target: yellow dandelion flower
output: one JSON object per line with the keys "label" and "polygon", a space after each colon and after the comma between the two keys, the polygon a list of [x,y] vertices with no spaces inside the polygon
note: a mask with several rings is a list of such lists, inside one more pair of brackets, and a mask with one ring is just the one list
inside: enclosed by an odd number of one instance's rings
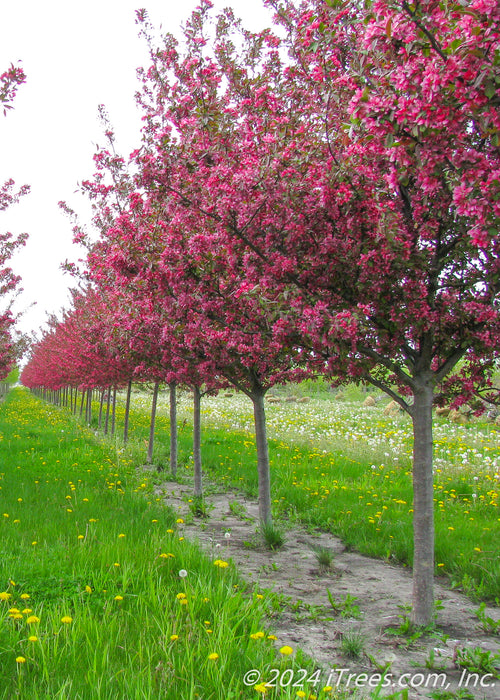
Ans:
{"label": "yellow dandelion flower", "polygon": [[114,598],[115,601],[121,601],[123,600],[123,596],[119,595],[116,595]]}
{"label": "yellow dandelion flower", "polygon": [[25,657],[21,656],[17,656],[15,660],[17,664],[22,664],[26,662],[26,661]]}
{"label": "yellow dandelion flower", "polygon": [[30,595],[26,593],[22,593],[20,597],[22,600],[26,600],[30,598]]}
{"label": "yellow dandelion flower", "polygon": [[173,635],[170,635],[170,640],[173,641],[177,641],[175,640],[179,639],[179,635],[175,634],[171,634]]}
{"label": "yellow dandelion flower", "polygon": [[293,648],[287,645],[284,646],[279,649],[281,650],[279,650],[282,655],[287,656],[292,654],[293,652]]}
{"label": "yellow dandelion flower", "polygon": [[258,631],[258,632],[250,634],[250,638],[255,640],[264,638],[265,634],[264,632],[260,631]]}
{"label": "yellow dandelion flower", "polygon": [[185,521],[181,518],[178,518],[176,521],[177,524],[183,524],[184,522]]}
{"label": "yellow dandelion flower", "polygon": [[215,566],[216,566],[220,568],[225,568],[229,566],[228,562],[218,559],[213,562]]}
{"label": "yellow dandelion flower", "polygon": [[26,623],[29,624],[35,624],[40,622],[40,618],[39,617],[35,615],[31,615],[26,619]]}
{"label": "yellow dandelion flower", "polygon": [[118,538],[124,538],[125,536],[125,534],[124,533],[120,533],[118,536]]}
{"label": "yellow dandelion flower", "polygon": [[85,586],[85,591],[88,593],[92,593],[92,588],[88,585]]}
{"label": "yellow dandelion flower", "polygon": [[70,616],[64,616],[61,618],[61,622],[64,624],[70,624],[73,620],[74,619]]}
{"label": "yellow dandelion flower", "polygon": [[268,688],[267,687],[265,683],[259,683],[254,686],[254,690],[258,692],[263,694],[267,693]]}
{"label": "yellow dandelion flower", "polygon": [[176,597],[179,600],[184,599],[186,598],[186,594],[182,592],[181,592],[177,594]]}
{"label": "yellow dandelion flower", "polygon": [[12,594],[9,593],[5,591],[1,592],[0,593],[0,600],[6,601],[10,599]]}
{"label": "yellow dandelion flower", "polygon": [[34,635],[30,635],[28,638],[28,641],[34,643],[38,641],[38,637]]}
{"label": "yellow dandelion flower", "polygon": [[214,652],[210,654],[209,653],[208,658],[209,660],[213,660],[214,661],[218,659],[219,657],[220,656],[216,653]]}

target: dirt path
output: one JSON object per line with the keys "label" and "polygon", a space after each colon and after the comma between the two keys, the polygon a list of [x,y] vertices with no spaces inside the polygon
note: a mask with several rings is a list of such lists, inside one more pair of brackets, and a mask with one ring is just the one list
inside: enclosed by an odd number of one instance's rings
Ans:
{"label": "dirt path", "polygon": [[[166,481],[156,488],[157,493],[185,519],[184,533],[189,539],[198,540],[204,549],[220,558],[231,559],[243,577],[260,589],[276,593],[276,609],[267,626],[278,638],[277,644],[299,647],[323,669],[322,680],[335,687],[337,682],[347,680],[349,689],[364,688],[367,695],[385,664],[390,664],[389,672],[393,686],[384,691],[386,695],[408,687],[410,700],[430,697],[431,692],[440,691],[433,697],[500,700],[500,680],[480,672],[476,675],[455,666],[454,659],[459,649],[479,647],[492,653],[500,653],[499,638],[484,633],[475,614],[478,606],[465,596],[436,584],[435,596],[444,606],[438,613],[436,635],[421,637],[410,644],[409,637],[387,631],[401,625],[405,611],[399,606],[408,606],[411,601],[411,574],[408,570],[346,550],[341,541],[330,534],[295,528],[287,529],[285,546],[275,552],[258,545],[256,538],[258,504],[235,491],[225,492],[212,485],[207,489],[206,501],[210,505],[209,518],[193,518],[187,502],[192,493],[192,486]],[[358,632],[365,640],[362,656],[354,660],[342,652],[342,640]],[[334,553],[333,562],[328,570],[320,570],[313,547],[326,547]],[[488,609],[486,613],[496,621],[499,617],[499,609]],[[360,610],[357,618],[348,615],[354,605]],[[330,596],[338,607],[336,612],[330,602]]]}

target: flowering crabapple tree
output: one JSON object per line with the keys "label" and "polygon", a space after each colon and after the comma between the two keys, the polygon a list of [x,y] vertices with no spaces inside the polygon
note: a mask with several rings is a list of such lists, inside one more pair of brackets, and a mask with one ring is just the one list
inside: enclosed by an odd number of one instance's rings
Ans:
{"label": "flowering crabapple tree", "polygon": [[[205,177],[216,164],[211,155],[211,139],[219,140],[217,146],[223,149],[221,109],[218,100],[220,68],[209,62],[205,65],[203,50],[207,42],[200,34],[210,3],[204,1],[186,25],[184,55],[177,54],[175,38],[165,36],[165,46],[157,52],[152,51],[153,65],[144,75],[144,87],[139,99],[144,111],[145,125],[142,148],[134,155],[139,170],[138,187],[146,192],[146,207],[156,215],[155,230],[161,232],[162,250],[158,262],[148,262],[148,273],[165,297],[174,300],[169,313],[182,338],[182,344],[199,362],[209,356],[219,374],[247,395],[253,402],[257,453],[260,519],[264,522],[271,522],[270,474],[265,421],[264,397],[269,388],[279,382],[304,376],[305,372],[297,366],[303,361],[293,335],[287,335],[279,323],[282,301],[279,293],[270,291],[264,296],[259,293],[259,286],[247,284],[248,265],[261,265],[258,259],[250,260],[245,244],[226,235],[226,221],[216,210]],[[143,242],[150,240],[153,234],[143,229]],[[139,21],[148,27],[145,14],[139,12]],[[208,125],[214,116],[213,128],[203,129],[203,124]],[[214,195],[222,193],[214,180]],[[224,177],[222,171],[215,167],[216,176]]]}
{"label": "flowering crabapple tree", "polygon": [[136,344],[138,338],[149,337],[150,358],[143,355],[142,360],[147,366],[155,363],[168,376],[166,381],[191,387],[194,394],[194,419],[195,496],[201,496],[200,439],[199,418],[201,393],[212,392],[231,383],[250,397],[254,405],[258,461],[260,517],[267,523],[271,518],[269,463],[265,425],[264,396],[269,387],[284,375],[291,376],[290,351],[284,350],[283,343],[273,345],[270,341],[268,318],[271,311],[270,305],[262,303],[257,294],[243,301],[241,276],[237,277],[235,247],[231,250],[232,261],[229,265],[227,250],[220,249],[216,252],[207,245],[211,234],[208,227],[199,228],[198,218],[174,200],[170,202],[155,192],[145,200],[136,192],[130,199],[130,210],[121,214],[89,254],[89,268],[94,279],[113,274],[115,283],[134,306],[133,311],[124,317],[123,326],[129,329],[134,313],[141,326],[131,336],[131,342]]}
{"label": "flowering crabapple tree", "polygon": [[[22,337],[14,338],[13,331],[15,320],[11,310],[12,294],[19,290],[20,277],[16,276],[10,267],[5,265],[18,247],[25,245],[27,238],[27,233],[16,236],[9,232],[0,234],[0,297],[6,302],[5,307],[0,315],[0,378],[7,376],[15,361],[26,350],[26,339]],[[0,102],[3,107],[4,116],[11,107],[19,85],[25,82],[26,77],[22,69],[11,65],[9,69],[0,74]],[[29,192],[29,186],[22,186],[17,192],[14,188],[14,181],[10,178],[0,188],[0,211],[4,211],[21,197]]]}
{"label": "flowering crabapple tree", "polygon": [[253,35],[240,29],[229,11],[217,20],[213,42],[208,41],[211,2],[203,1],[186,26],[184,55],[173,38],[167,36],[144,77],[145,142],[138,156],[144,188],[164,206],[168,223],[196,233],[195,260],[215,259],[219,250],[239,274],[231,296],[241,304],[269,301],[268,336],[275,341],[297,335],[303,348],[302,358],[315,362],[332,381],[366,381],[384,391],[407,412],[413,421],[414,549],[413,619],[421,626],[432,620],[434,556],[432,438],[432,408],[435,401],[462,403],[479,387],[490,384],[490,367],[499,347],[500,98],[500,9],[496,0],[478,0],[469,3],[405,2],[304,1],[300,5],[269,0],[279,31]]}

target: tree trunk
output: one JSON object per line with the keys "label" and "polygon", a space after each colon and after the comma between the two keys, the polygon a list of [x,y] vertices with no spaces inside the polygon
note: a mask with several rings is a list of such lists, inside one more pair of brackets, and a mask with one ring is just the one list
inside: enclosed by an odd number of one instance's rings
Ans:
{"label": "tree trunk", "polygon": [[85,400],[86,391],[83,389],[82,388],[82,393],[80,405],[80,410],[79,415],[81,418],[83,414],[84,398]]}
{"label": "tree trunk", "polygon": [[98,429],[101,429],[102,425],[102,420],[103,406],[105,394],[106,393],[105,389],[101,389],[100,403],[99,408],[98,425]]}
{"label": "tree trunk", "polygon": [[87,397],[86,418],[87,422],[89,426],[91,425],[92,415],[92,398],[93,392],[91,388],[90,387],[87,391]]}
{"label": "tree trunk", "polygon": [[106,403],[105,423],[104,428],[104,434],[106,435],[108,434],[109,420],[110,405],[111,395],[111,387],[109,386],[107,390]]}
{"label": "tree trunk", "polygon": [[413,451],[413,492],[414,500],[413,525],[414,547],[413,572],[413,603],[412,620],[418,626],[427,626],[432,622],[434,609],[433,587],[434,579],[434,510],[433,473],[432,469],[433,459],[432,417],[433,385],[431,381],[424,378],[418,380],[418,387],[415,391],[412,413],[414,440]]}
{"label": "tree trunk", "polygon": [[253,404],[257,454],[259,509],[259,518],[262,523],[267,524],[272,524],[271,505],[270,476],[270,469],[266,427],[266,423],[264,402],[265,390],[252,391],[251,397]]}
{"label": "tree trunk", "polygon": [[156,411],[158,394],[159,386],[159,382],[156,382],[154,387],[151,412],[150,429],[149,442],[148,447],[147,460],[147,464],[152,462],[154,442],[155,426]]}
{"label": "tree trunk", "polygon": [[176,384],[172,382],[169,385],[169,397],[170,419],[170,468],[173,477],[176,477],[177,471],[178,452],[177,431],[177,414],[176,391]]}
{"label": "tree trunk", "polygon": [[194,404],[193,427],[193,447],[194,469],[194,497],[201,497],[203,493],[202,486],[201,448],[201,392],[199,387],[194,387]]}
{"label": "tree trunk", "polygon": [[111,431],[111,432],[112,437],[115,433],[116,411],[116,400],[117,390],[116,385],[114,388],[113,386],[112,405],[112,410]]}
{"label": "tree trunk", "polygon": [[129,415],[130,409],[130,405],[132,384],[132,380],[129,380],[127,388],[126,403],[125,409],[124,424],[124,430],[123,441],[125,445],[128,441]]}

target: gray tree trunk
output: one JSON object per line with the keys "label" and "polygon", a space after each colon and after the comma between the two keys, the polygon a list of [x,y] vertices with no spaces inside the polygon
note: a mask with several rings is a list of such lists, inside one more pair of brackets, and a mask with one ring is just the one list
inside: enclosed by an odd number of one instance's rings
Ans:
{"label": "gray tree trunk", "polygon": [[194,469],[194,497],[201,497],[203,493],[202,486],[201,446],[201,392],[199,387],[194,387],[194,405],[193,428],[193,447]]}
{"label": "gray tree trunk", "polygon": [[419,626],[427,626],[432,622],[434,609],[433,587],[434,581],[434,513],[432,417],[433,385],[430,377],[417,379],[418,386],[414,393],[412,413],[414,440],[413,451],[413,493],[414,497],[413,514],[414,555],[413,564],[413,600],[412,621]]}
{"label": "gray tree trunk", "polygon": [[98,428],[101,429],[102,425],[102,418],[103,406],[105,394],[105,389],[101,389],[100,404],[99,409],[98,424]]}
{"label": "gray tree trunk", "polygon": [[90,387],[87,391],[86,416],[86,421],[89,425],[91,424],[92,416],[92,396],[93,392],[91,388]]}
{"label": "gray tree trunk", "polygon": [[111,395],[111,387],[108,387],[107,391],[106,400],[106,410],[105,417],[104,434],[106,435],[108,434],[109,420],[110,405]]}
{"label": "gray tree trunk", "polygon": [[112,406],[112,412],[111,431],[111,435],[113,436],[115,432],[116,414],[116,400],[117,390],[116,385],[113,389]]}
{"label": "gray tree trunk", "polygon": [[130,407],[131,394],[132,384],[132,379],[128,383],[127,390],[125,411],[124,422],[124,428],[123,441],[125,445],[128,441],[129,417]]}
{"label": "gray tree trunk", "polygon": [[252,392],[251,397],[253,402],[257,455],[258,481],[259,507],[259,518],[262,523],[268,524],[272,524],[271,505],[270,474],[270,470],[264,401],[265,390]]}
{"label": "gray tree trunk", "polygon": [[169,397],[170,419],[170,468],[173,477],[176,477],[177,472],[178,452],[177,429],[177,414],[176,391],[176,384],[172,382],[169,385]]}
{"label": "gray tree trunk", "polygon": [[151,463],[153,456],[154,441],[155,429],[155,423],[157,402],[159,387],[159,382],[156,382],[154,386],[151,412],[150,429],[148,449],[147,456],[147,463]]}

